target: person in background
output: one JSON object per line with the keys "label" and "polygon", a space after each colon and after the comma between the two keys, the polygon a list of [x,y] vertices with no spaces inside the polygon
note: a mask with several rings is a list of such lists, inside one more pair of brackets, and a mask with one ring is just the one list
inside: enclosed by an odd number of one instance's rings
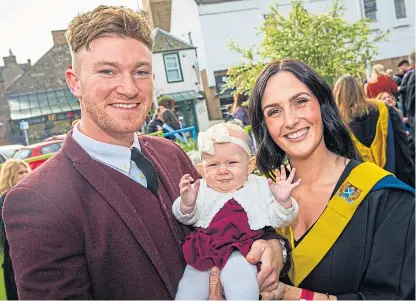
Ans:
{"label": "person in background", "polygon": [[232,112],[233,108],[233,105],[232,104],[228,104],[226,107],[226,111],[222,114],[224,115],[222,116],[225,122],[230,122],[228,121],[234,120],[234,116]]}
{"label": "person in background", "polygon": [[245,94],[236,93],[235,95],[234,93],[234,102],[232,112],[233,116],[237,119],[241,120],[242,124],[243,122],[243,127],[244,127],[250,124],[248,113],[247,109],[243,106],[243,103],[247,102],[248,98]]}
{"label": "person in background", "polygon": [[404,116],[408,118],[407,123],[412,130],[413,141],[415,141],[415,118],[414,120],[415,112],[415,50],[409,56],[409,64],[401,67],[404,74],[401,84],[399,88],[400,95],[403,106],[403,110]]}
{"label": "person in background", "polygon": [[153,118],[149,123],[147,127],[146,132],[148,134],[156,132],[162,130],[163,125],[162,115],[164,110],[167,110],[163,107],[159,106],[156,111]]}
{"label": "person in background", "polygon": [[387,71],[386,69],[386,75],[387,75],[399,86],[401,82],[401,77],[397,75],[395,75],[393,70],[392,69],[388,69]]}
{"label": "person in background", "polygon": [[[3,273],[4,285],[0,282],[0,299],[4,300],[6,296],[8,300],[18,300],[18,297],[12,262],[10,256],[9,245],[6,238],[2,214],[0,217],[0,248],[1,246],[0,254],[3,255],[2,265],[3,269]],[[7,194],[14,186],[28,174],[31,170],[28,164],[22,160],[8,159],[3,165],[0,172],[0,206],[3,211],[3,204]]]}
{"label": "person in background", "polygon": [[[378,94],[376,98],[377,99],[381,101],[385,104],[395,109],[396,113],[401,117],[403,117],[403,114],[399,106],[399,102],[397,101],[395,97],[388,92],[383,92],[379,94]],[[406,119],[402,118],[404,119],[403,122],[407,121],[407,117]]]}
{"label": "person in background", "polygon": [[368,82],[364,88],[366,95],[370,98],[375,98],[379,93],[384,92],[388,92],[394,95],[398,90],[398,86],[389,76],[384,73],[384,67],[379,64],[375,64],[372,69],[372,74]]}
{"label": "person in background", "polygon": [[[161,116],[163,123],[162,129],[164,133],[167,133],[175,131],[180,129],[180,123],[175,114],[170,110],[169,109],[165,109]],[[166,138],[174,141],[179,138],[180,142],[184,140],[183,135],[179,133],[178,133],[164,137]]]}
{"label": "person in background", "polygon": [[303,181],[294,189],[292,194],[299,204],[299,216],[292,226],[277,231],[290,239],[293,246],[291,270],[275,291],[262,293],[262,300],[308,300],[415,299],[415,211],[414,190],[371,162],[359,163],[349,132],[342,120],[330,89],[321,76],[305,63],[295,60],[284,60],[270,62],[262,71],[254,84],[249,105],[249,113],[254,133],[259,146],[257,154],[257,165],[260,171],[268,177],[277,178],[272,172],[288,158],[291,168],[296,168],[296,178]]}
{"label": "person in background", "polygon": [[356,79],[348,74],[339,78],[334,87],[334,96],[343,120],[349,127],[352,139],[363,160],[372,162],[396,175],[398,179],[413,187],[414,187],[414,163],[410,155],[410,148],[408,139],[405,130],[403,126],[402,119],[393,107],[387,106],[381,102],[368,99],[364,95],[362,87]]}

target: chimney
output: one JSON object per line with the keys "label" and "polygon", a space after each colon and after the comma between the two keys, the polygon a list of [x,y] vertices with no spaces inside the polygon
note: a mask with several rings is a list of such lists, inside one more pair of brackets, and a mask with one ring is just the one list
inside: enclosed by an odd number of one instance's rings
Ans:
{"label": "chimney", "polygon": [[31,59],[28,59],[27,62],[28,66],[32,66],[31,63]]}
{"label": "chimney", "polygon": [[16,58],[12,52],[10,48],[9,51],[9,56],[7,57],[3,57],[4,65],[5,66],[16,65],[17,63]]}
{"label": "chimney", "polygon": [[57,30],[55,31],[51,31],[52,35],[54,46],[65,44],[67,43],[65,36],[65,34],[66,30]]}

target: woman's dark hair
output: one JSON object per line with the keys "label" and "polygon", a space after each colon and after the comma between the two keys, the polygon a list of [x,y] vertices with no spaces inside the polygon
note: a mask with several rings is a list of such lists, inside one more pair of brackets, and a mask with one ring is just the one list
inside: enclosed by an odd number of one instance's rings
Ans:
{"label": "woman's dark hair", "polygon": [[273,61],[266,66],[258,77],[252,90],[249,105],[249,116],[252,126],[252,130],[258,143],[257,160],[257,165],[260,171],[264,174],[269,175],[269,172],[279,167],[283,162],[285,158],[285,153],[273,140],[267,129],[262,108],[262,99],[268,80],[274,75],[280,72],[290,72],[310,90],[319,101],[324,131],[323,133],[325,144],[330,151],[338,155],[353,159],[358,159],[355,148],[348,131],[341,118],[330,88],[320,76],[311,67],[300,61],[290,59],[286,59],[281,61]]}
{"label": "woman's dark hair", "polygon": [[175,115],[171,110],[167,109],[162,113],[162,118],[164,122],[174,129],[177,130],[180,128],[180,124],[179,121]]}

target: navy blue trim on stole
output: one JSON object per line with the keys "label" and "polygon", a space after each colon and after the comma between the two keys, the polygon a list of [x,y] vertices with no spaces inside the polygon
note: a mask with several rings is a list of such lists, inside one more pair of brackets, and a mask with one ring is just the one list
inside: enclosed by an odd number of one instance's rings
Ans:
{"label": "navy blue trim on stole", "polygon": [[408,185],[403,182],[399,180],[395,177],[391,175],[389,175],[380,180],[371,190],[372,191],[378,190],[386,188],[392,188],[406,190],[414,194],[415,196],[415,189],[414,189]]}

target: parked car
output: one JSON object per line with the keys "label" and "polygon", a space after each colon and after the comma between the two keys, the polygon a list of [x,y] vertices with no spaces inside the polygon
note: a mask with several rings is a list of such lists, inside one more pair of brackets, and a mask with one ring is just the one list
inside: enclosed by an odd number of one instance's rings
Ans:
{"label": "parked car", "polygon": [[51,141],[43,142],[23,147],[14,154],[13,157],[15,159],[26,160],[24,161],[28,162],[32,170],[37,168],[43,163],[50,157],[60,149],[64,141],[62,140],[53,140]]}
{"label": "parked car", "polygon": [[11,158],[13,156],[15,152],[24,147],[25,146],[18,144],[14,144],[16,145],[8,145],[0,146],[0,153],[3,157],[7,158]]}
{"label": "parked car", "polygon": [[5,163],[5,161],[9,158],[6,157],[1,153],[0,154],[0,166]]}

